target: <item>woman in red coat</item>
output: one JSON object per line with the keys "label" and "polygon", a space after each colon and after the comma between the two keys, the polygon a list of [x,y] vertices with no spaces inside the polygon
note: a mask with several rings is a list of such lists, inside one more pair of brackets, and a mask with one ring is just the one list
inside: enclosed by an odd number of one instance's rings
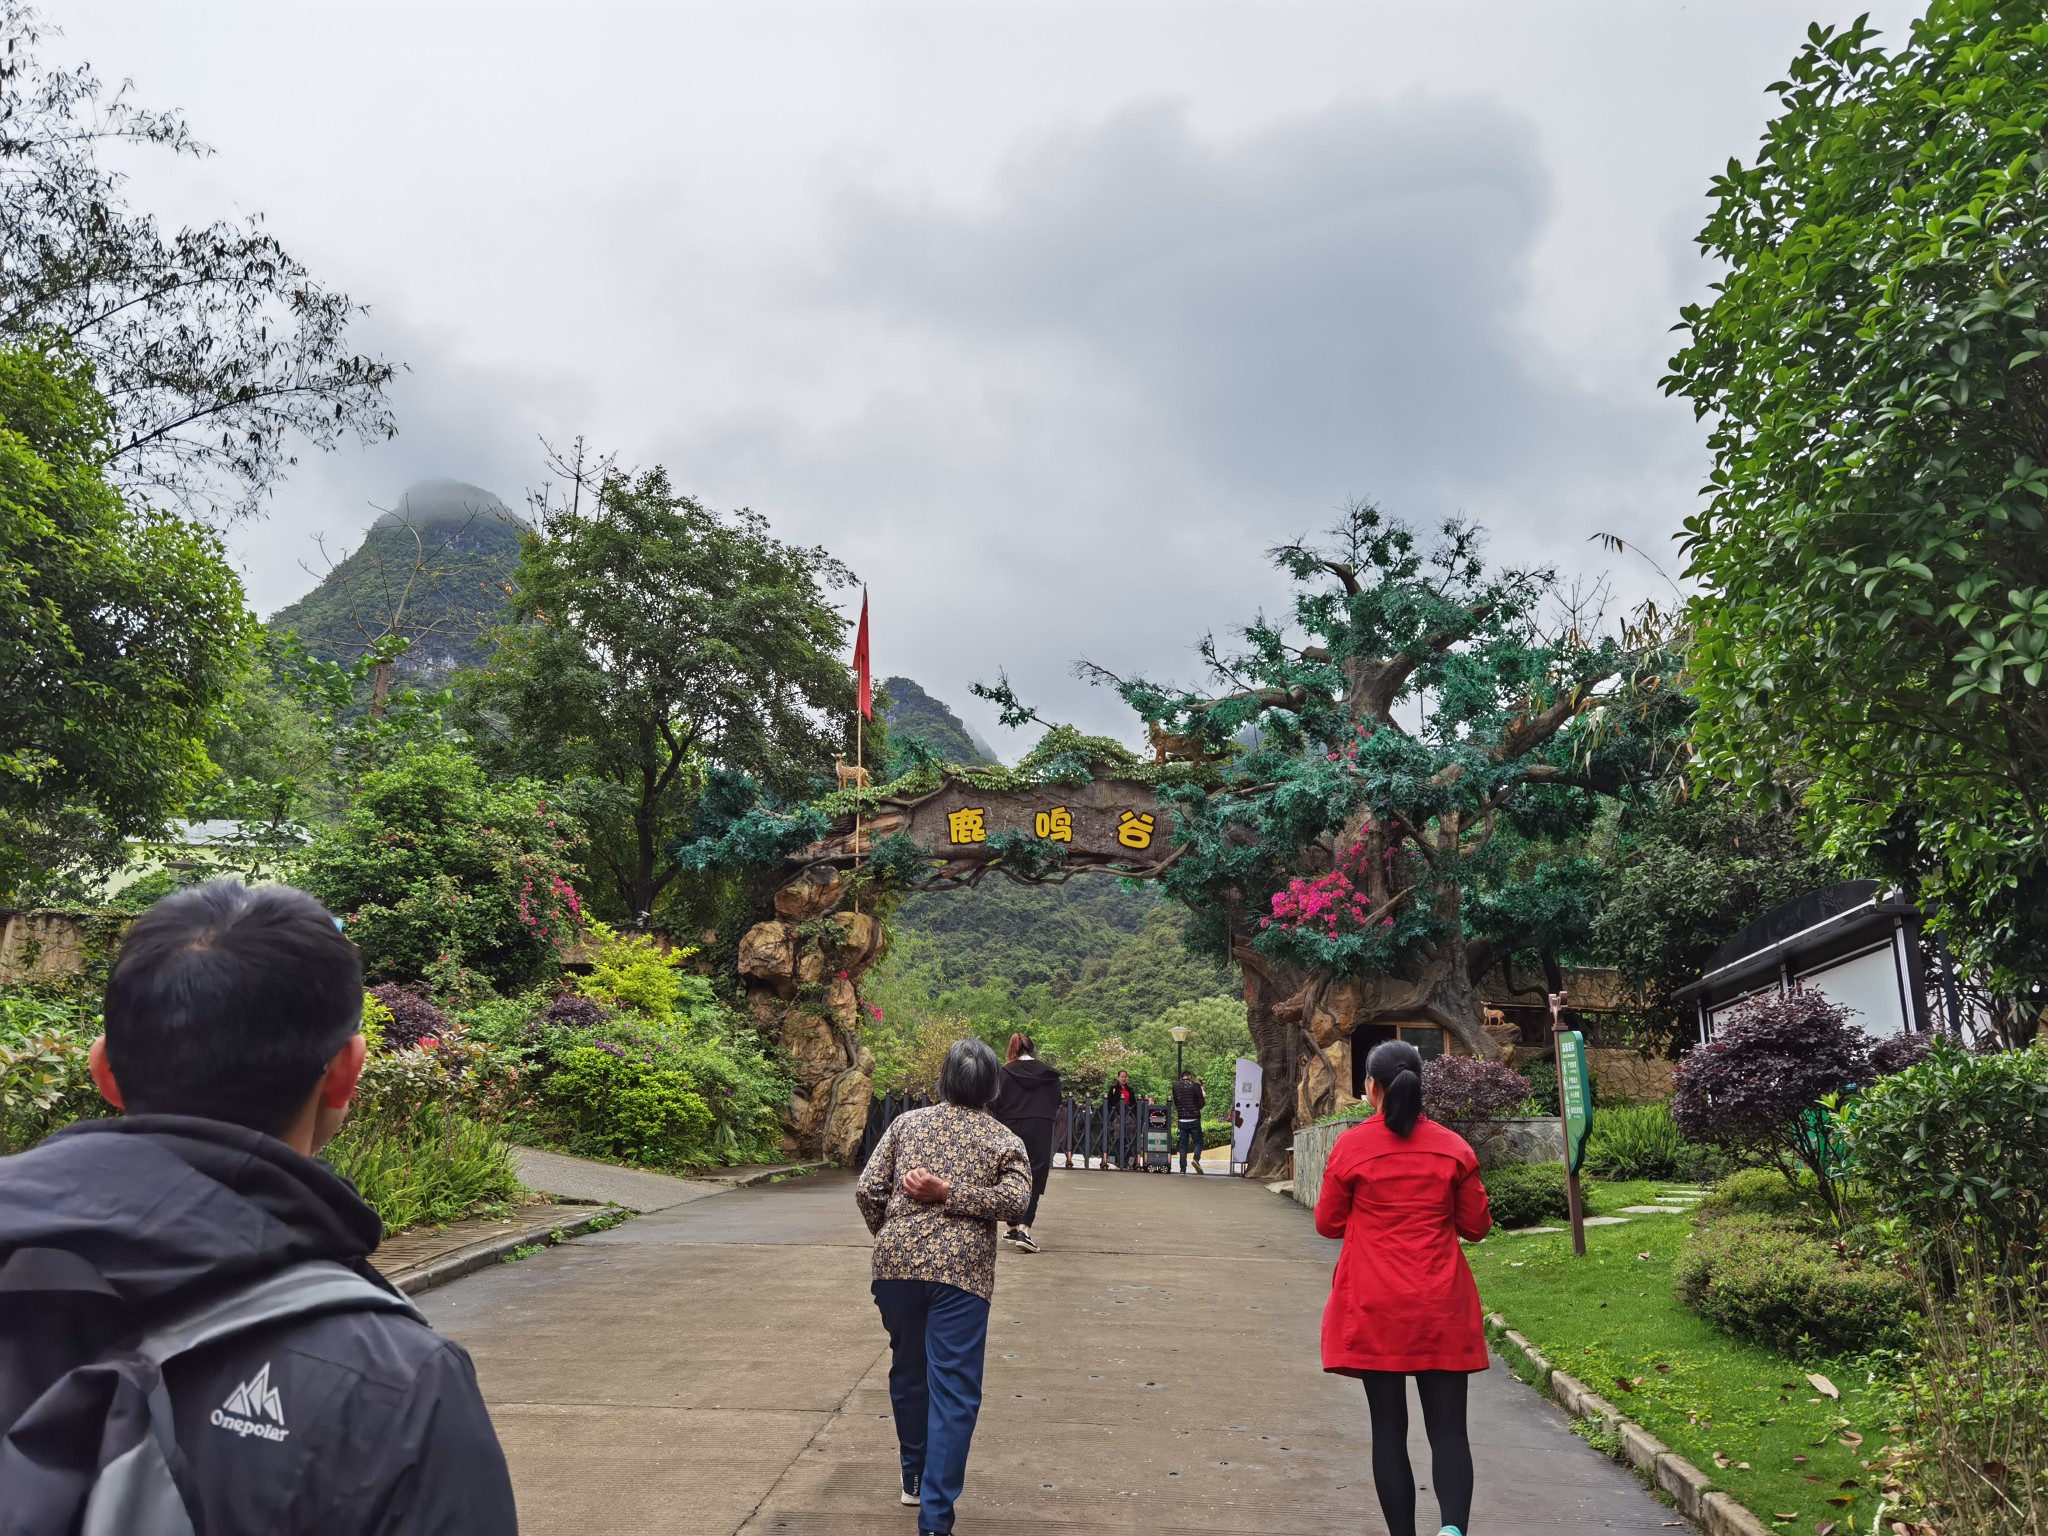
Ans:
{"label": "woman in red coat", "polygon": [[1458,1240],[1481,1240],[1492,1223],[1474,1152],[1461,1136],[1421,1115],[1421,1056],[1413,1045],[1391,1040],[1375,1047],[1367,1061],[1367,1094],[1376,1114],[1338,1138],[1327,1164],[1314,1217],[1319,1234],[1344,1240],[1321,1330],[1324,1370],[1362,1378],[1371,1418],[1373,1474],[1390,1536],[1414,1536],[1415,1485],[1407,1454],[1407,1375],[1415,1376],[1429,1444],[1443,1532],[1464,1536],[1468,1526],[1474,1474],[1466,1426],[1467,1375],[1488,1368],[1478,1291]]}

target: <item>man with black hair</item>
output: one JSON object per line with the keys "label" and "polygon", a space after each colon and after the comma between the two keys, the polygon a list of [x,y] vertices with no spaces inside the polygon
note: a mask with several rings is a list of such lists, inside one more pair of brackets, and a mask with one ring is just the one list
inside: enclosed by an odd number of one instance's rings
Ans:
{"label": "man with black hair", "polygon": [[92,1078],[121,1118],[79,1122],[0,1164],[0,1502],[10,1532],[86,1528],[244,1533],[512,1533],[517,1521],[506,1465],[465,1351],[440,1335],[366,1262],[383,1237],[379,1218],[317,1154],[342,1125],[364,1064],[361,958],[328,911],[302,891],[218,881],[167,896],[132,924],[108,978],[103,1035],[90,1049]]}

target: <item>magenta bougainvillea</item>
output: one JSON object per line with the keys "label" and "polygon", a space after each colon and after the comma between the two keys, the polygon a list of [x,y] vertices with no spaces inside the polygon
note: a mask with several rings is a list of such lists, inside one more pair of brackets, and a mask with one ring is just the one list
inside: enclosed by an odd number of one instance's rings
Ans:
{"label": "magenta bougainvillea", "polygon": [[1261,930],[1277,927],[1298,931],[1309,931],[1334,939],[1347,932],[1365,929],[1375,923],[1391,925],[1392,916],[1376,917],[1364,884],[1361,866],[1367,855],[1362,841],[1354,845],[1331,871],[1315,878],[1294,878],[1271,898],[1271,915],[1260,920]]}

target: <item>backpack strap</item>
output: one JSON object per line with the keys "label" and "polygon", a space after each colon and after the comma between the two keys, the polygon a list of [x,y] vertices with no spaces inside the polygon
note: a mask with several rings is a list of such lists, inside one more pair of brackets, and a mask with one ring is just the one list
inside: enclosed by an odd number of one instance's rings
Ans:
{"label": "backpack strap", "polygon": [[194,1536],[195,1526],[173,1469],[181,1465],[170,1399],[160,1369],[169,1360],[230,1337],[274,1322],[340,1312],[378,1311],[404,1314],[425,1323],[413,1303],[380,1287],[344,1265],[330,1261],[309,1261],[277,1272],[218,1296],[150,1331],[131,1350],[148,1363],[147,1429],[101,1467],[86,1500],[79,1536]]}

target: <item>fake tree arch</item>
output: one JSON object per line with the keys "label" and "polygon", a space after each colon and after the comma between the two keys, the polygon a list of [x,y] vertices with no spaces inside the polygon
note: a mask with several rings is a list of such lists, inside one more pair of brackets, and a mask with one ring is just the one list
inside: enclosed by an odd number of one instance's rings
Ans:
{"label": "fake tree arch", "polygon": [[[1199,943],[1238,964],[1266,1086],[1251,1172],[1268,1177],[1284,1169],[1296,1123],[1332,1108],[1338,1087],[1327,1048],[1363,1022],[1404,1019],[1437,1023],[1475,1056],[1498,1059],[1473,984],[1496,957],[1563,921],[1592,878],[1591,866],[1529,857],[1543,843],[1590,827],[1601,799],[1647,781],[1679,737],[1686,709],[1652,610],[1617,634],[1591,634],[1557,596],[1554,571],[1486,568],[1480,530],[1453,520],[1427,541],[1368,505],[1353,506],[1322,546],[1300,541],[1271,552],[1296,585],[1288,622],[1252,621],[1231,653],[1204,641],[1211,691],[1183,690],[1082,663],[1080,672],[1115,688],[1147,725],[1160,755],[1200,764],[1204,772],[1159,791],[1177,814],[1176,859],[1157,878],[1196,914]],[[989,690],[1017,721],[1022,707],[1002,688]]]}

